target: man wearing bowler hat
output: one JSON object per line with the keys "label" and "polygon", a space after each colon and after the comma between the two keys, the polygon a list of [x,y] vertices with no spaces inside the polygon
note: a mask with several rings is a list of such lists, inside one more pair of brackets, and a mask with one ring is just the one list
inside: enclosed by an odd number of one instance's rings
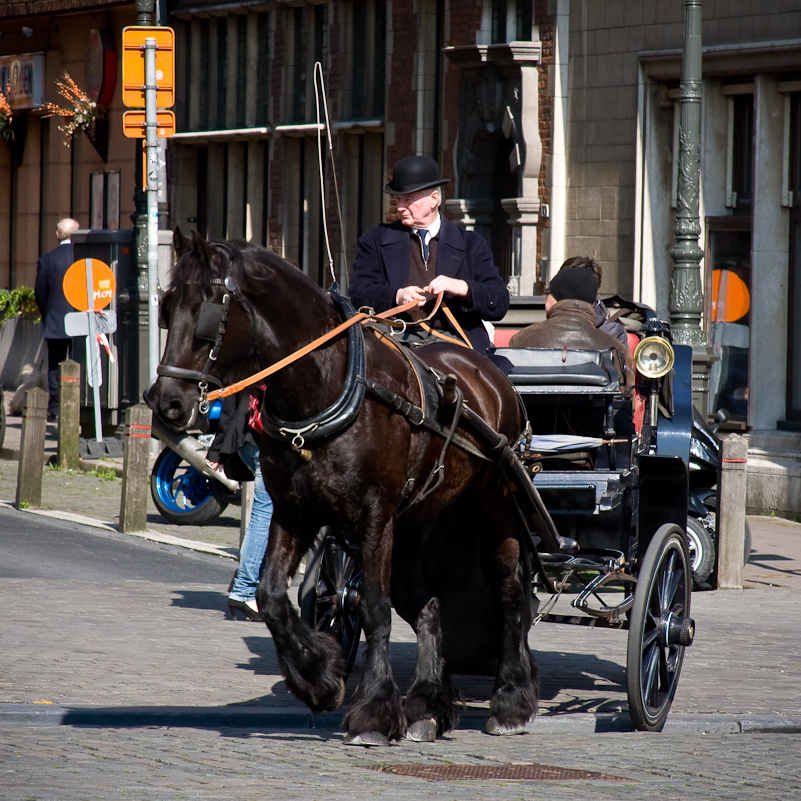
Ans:
{"label": "man wearing bowler hat", "polygon": [[[442,197],[440,187],[450,181],[441,177],[437,163],[432,158],[411,155],[398,161],[393,171],[393,179],[383,187],[385,193],[395,196],[400,219],[390,224],[381,224],[370,229],[360,238],[351,274],[349,288],[350,298],[357,307],[368,306],[379,312],[415,300],[421,308],[442,291],[449,308],[475,350],[486,355],[490,346],[489,336],[481,320],[497,321],[504,317],[509,306],[509,295],[487,244],[479,234],[461,229],[441,215],[439,209]],[[432,323],[450,336],[459,336],[448,318],[440,312]]]}

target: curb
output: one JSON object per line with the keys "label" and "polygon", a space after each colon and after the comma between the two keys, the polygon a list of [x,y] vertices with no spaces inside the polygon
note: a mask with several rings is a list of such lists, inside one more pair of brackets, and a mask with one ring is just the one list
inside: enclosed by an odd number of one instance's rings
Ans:
{"label": "curb", "polygon": [[[0,704],[0,726],[12,725],[130,727],[241,728],[271,730],[302,729],[334,731],[340,730],[343,714],[335,712],[316,715],[305,709],[279,709],[254,706],[198,707],[141,706],[137,707],[69,707],[46,704]],[[801,733],[801,715],[770,716],[752,715],[684,714],[667,719],[663,732],[669,734],[704,734]],[[533,734],[566,734],[629,733],[634,731],[628,715],[606,714],[577,714],[567,715],[540,716],[527,727],[527,732]],[[463,716],[457,730],[483,730],[488,717],[484,716]]]}

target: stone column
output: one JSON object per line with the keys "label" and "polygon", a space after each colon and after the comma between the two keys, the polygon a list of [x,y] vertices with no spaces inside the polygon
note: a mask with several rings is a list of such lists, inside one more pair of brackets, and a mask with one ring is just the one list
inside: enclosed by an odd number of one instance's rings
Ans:
{"label": "stone column", "polygon": [[530,296],[535,294],[534,285],[537,280],[537,224],[539,220],[540,203],[537,196],[527,198],[513,198],[501,200],[501,205],[509,216],[508,223],[512,228],[512,266],[509,290],[512,295]]}

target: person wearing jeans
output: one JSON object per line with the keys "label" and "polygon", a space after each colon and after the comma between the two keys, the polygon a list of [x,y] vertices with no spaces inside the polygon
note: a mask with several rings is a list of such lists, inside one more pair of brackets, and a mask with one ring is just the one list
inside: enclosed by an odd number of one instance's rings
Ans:
{"label": "person wearing jeans", "polygon": [[253,504],[245,535],[240,546],[239,565],[228,598],[228,606],[233,618],[238,611],[250,620],[262,621],[255,600],[255,593],[265,566],[270,523],[273,511],[273,503],[264,485],[259,460],[259,449],[254,445],[246,443],[238,452],[241,459],[254,474],[255,478]]}

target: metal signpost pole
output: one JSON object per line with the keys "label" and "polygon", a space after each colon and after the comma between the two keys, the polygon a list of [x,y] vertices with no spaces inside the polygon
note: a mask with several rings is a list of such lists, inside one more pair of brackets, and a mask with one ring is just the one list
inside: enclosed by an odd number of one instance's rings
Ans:
{"label": "metal signpost pole", "polygon": [[87,293],[88,328],[86,346],[87,380],[93,390],[93,398],[95,429],[95,438],[98,443],[103,441],[100,401],[100,386],[102,382],[99,347],[97,339],[98,330],[96,325],[94,288],[92,264],[92,259],[85,259],[85,265]]}
{"label": "metal signpost pole", "polygon": [[160,354],[160,341],[158,323],[158,171],[156,53],[157,48],[155,38],[148,37],[145,41],[145,74],[146,154],[147,182],[146,186],[147,200],[147,237],[148,285],[149,359],[149,378],[151,382],[155,381]]}

